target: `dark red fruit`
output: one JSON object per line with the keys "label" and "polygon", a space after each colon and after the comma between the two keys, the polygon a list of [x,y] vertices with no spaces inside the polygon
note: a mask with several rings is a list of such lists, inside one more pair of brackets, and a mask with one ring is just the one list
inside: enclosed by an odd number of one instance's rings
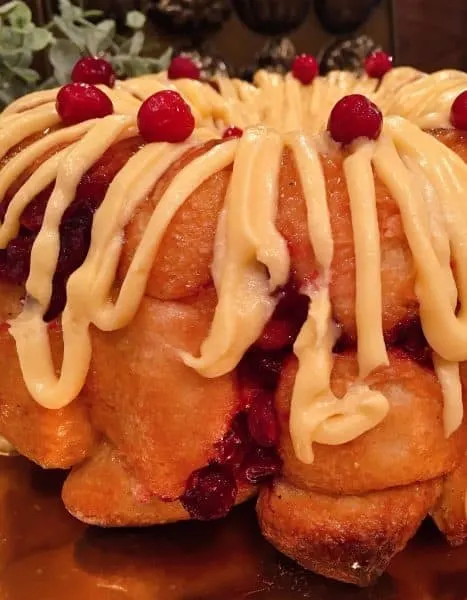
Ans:
{"label": "dark red fruit", "polygon": [[266,448],[256,447],[247,456],[241,468],[239,475],[250,484],[258,484],[268,479],[279,475],[282,468],[282,461],[277,452],[274,448]]}
{"label": "dark red fruit", "polygon": [[249,435],[246,414],[241,412],[233,420],[230,429],[220,443],[216,444],[217,456],[216,462],[223,464],[227,464],[235,468],[239,466],[243,460],[250,445],[251,440]]}
{"label": "dark red fruit", "polygon": [[388,71],[392,69],[393,65],[393,57],[382,51],[376,51],[367,56],[365,60],[364,65],[365,70],[369,77],[376,78],[382,78]]}
{"label": "dark red fruit", "polygon": [[66,286],[67,280],[61,275],[57,275],[53,278],[52,287],[52,297],[48,308],[44,316],[44,321],[48,323],[57,318],[64,310],[66,303]]}
{"label": "dark red fruit", "polygon": [[358,138],[363,137],[370,139],[377,139],[381,133],[383,118],[379,108],[364,95],[357,94],[353,94],[344,97],[336,103],[330,114],[328,125],[328,129],[333,139],[337,142],[348,144]]}
{"label": "dark red fruit", "polygon": [[32,202],[26,207],[21,216],[20,221],[22,226],[32,232],[37,232],[40,230],[47,205],[48,200],[53,190],[53,183],[36,196]]}
{"label": "dark red fruit", "polygon": [[307,54],[301,54],[295,58],[292,64],[292,75],[303,84],[306,85],[310,84],[318,74],[319,70],[318,62],[314,56]]}
{"label": "dark red fruit", "polygon": [[243,409],[248,409],[257,397],[263,393],[264,393],[264,389],[262,385],[257,381],[250,379],[245,373],[240,378],[241,386],[240,384],[240,389],[241,405]]}
{"label": "dark red fruit", "polygon": [[69,125],[76,124],[91,119],[104,117],[113,113],[113,103],[107,95],[92,84],[82,83],[72,83],[66,85],[61,88],[57,95],[56,102],[56,109],[58,113],[65,125]]}
{"label": "dark red fruit", "polygon": [[114,87],[116,76],[112,66],[109,62],[101,58],[95,57],[84,57],[77,61],[72,71],[71,76],[72,82],[94,84],[94,85],[101,84],[107,85],[109,87]]}
{"label": "dark red fruit", "polygon": [[292,345],[296,336],[294,324],[288,320],[272,319],[267,324],[264,329],[261,336],[257,342],[258,347],[266,351],[273,351]]}
{"label": "dark red fruit", "polygon": [[273,395],[269,393],[263,393],[254,399],[248,411],[248,428],[251,436],[258,445],[264,447],[272,447],[277,445],[279,437],[279,427],[274,406]]}
{"label": "dark red fruit", "polygon": [[284,352],[265,352],[253,346],[244,356],[239,365],[238,373],[241,384],[251,388],[258,388],[264,390],[273,390],[277,385],[284,357]]}
{"label": "dark red fruit", "polygon": [[185,102],[179,93],[171,90],[165,90],[156,93],[148,98],[141,106],[138,113],[138,126],[141,134],[145,141],[150,142],[164,142],[177,143],[185,141],[193,132],[195,127],[195,121],[189,105]]}
{"label": "dark red fruit", "polygon": [[226,129],[223,134],[223,139],[238,138],[242,137],[244,131],[240,128],[235,126],[231,126]]}
{"label": "dark red fruit", "polygon": [[453,103],[451,108],[450,119],[452,125],[456,128],[462,130],[467,130],[467,91],[464,91],[457,96]]}
{"label": "dark red fruit", "polygon": [[424,366],[432,367],[432,351],[424,335],[419,318],[415,318],[404,322],[402,322],[394,332],[389,342],[396,345],[396,347],[400,348],[414,360]]}
{"label": "dark red fruit", "polygon": [[89,249],[91,235],[92,219],[92,214],[83,211],[82,214],[78,215],[73,218],[66,221],[60,226],[60,249],[57,267],[57,273],[69,275],[81,265],[86,257]]}
{"label": "dark red fruit", "polygon": [[188,57],[183,56],[179,56],[172,59],[168,69],[168,78],[172,80],[180,79],[184,78],[198,80],[200,79],[201,72],[199,67],[197,66],[195,62]]}
{"label": "dark red fruit", "polygon": [[289,286],[281,292],[281,297],[272,317],[265,327],[260,338],[256,343],[258,347],[266,351],[273,351],[292,346],[301,328],[307,317],[309,301],[308,297],[300,294]]}
{"label": "dark red fruit", "polygon": [[73,215],[78,207],[79,210],[83,205],[93,213],[100,206],[111,183],[117,174],[131,157],[142,147],[144,141],[139,137],[134,137],[118,142],[105,152],[99,160],[85,173],[80,182],[77,189],[74,201],[65,214],[65,220]]}
{"label": "dark red fruit", "polygon": [[34,244],[34,236],[29,235],[25,235],[12,240],[8,245],[4,257],[4,275],[10,282],[18,284],[24,284],[26,281],[29,274],[30,264],[30,258],[33,242]]}
{"label": "dark red fruit", "polygon": [[237,486],[235,478],[231,469],[225,466],[213,464],[193,472],[190,476],[187,482],[185,491],[180,500],[182,504],[192,518],[200,520],[211,520],[220,518],[226,515],[230,510],[234,504],[237,493]]}

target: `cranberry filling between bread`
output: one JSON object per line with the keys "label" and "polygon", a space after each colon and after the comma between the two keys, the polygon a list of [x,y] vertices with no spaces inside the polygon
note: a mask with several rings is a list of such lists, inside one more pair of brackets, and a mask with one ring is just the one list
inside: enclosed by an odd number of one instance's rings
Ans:
{"label": "cranberry filling between bread", "polygon": [[279,301],[273,315],[256,344],[249,349],[238,366],[237,372],[242,410],[233,419],[229,430],[216,447],[217,456],[210,465],[192,473],[188,480],[181,502],[193,518],[204,520],[219,518],[227,514],[234,504],[240,486],[264,483],[281,472],[282,462],[277,450],[279,439],[279,423],[274,404],[274,394],[278,384],[283,361],[292,350],[292,346],[306,318],[309,299],[300,295],[294,283],[289,283],[279,294]]}
{"label": "cranberry filling between bread", "polygon": [[[88,252],[91,238],[92,216],[102,202],[113,179],[130,158],[144,143],[140,136],[121,141],[104,154],[101,158],[84,176],[78,185],[74,201],[66,211],[60,227],[60,250],[56,272],[53,281],[53,292],[50,305],[45,316],[46,321],[53,320],[62,312],[66,302],[66,284],[69,277],[83,262]],[[0,251],[0,278],[13,283],[21,285],[25,283],[29,273],[31,249],[42,224],[48,201],[54,187],[50,184],[46,189],[39,193],[23,212],[20,219],[21,228],[18,236],[9,243],[6,249]],[[4,219],[8,205],[14,194],[10,189],[0,205],[0,220]]]}

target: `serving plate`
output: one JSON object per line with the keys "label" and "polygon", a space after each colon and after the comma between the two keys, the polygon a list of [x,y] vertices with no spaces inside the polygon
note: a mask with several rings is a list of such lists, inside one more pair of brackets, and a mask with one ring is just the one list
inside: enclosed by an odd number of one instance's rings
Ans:
{"label": "serving plate", "polygon": [[208,523],[187,523],[136,530],[105,530],[85,526],[67,514],[60,501],[60,489],[64,476],[61,472],[45,472],[20,457],[1,457],[0,462],[0,600],[263,600],[467,600],[467,547],[450,549],[428,521],[405,551],[394,559],[387,573],[372,588],[362,589],[330,581],[306,572],[278,553],[261,537],[256,521],[253,502],[235,509],[229,517],[221,521]]}

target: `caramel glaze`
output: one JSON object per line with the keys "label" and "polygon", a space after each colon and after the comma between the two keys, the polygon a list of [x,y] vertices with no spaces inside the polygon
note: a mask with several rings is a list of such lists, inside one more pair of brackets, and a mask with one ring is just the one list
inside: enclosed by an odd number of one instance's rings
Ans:
{"label": "caramel glaze", "polygon": [[64,597],[75,600],[90,598],[97,600],[131,599],[136,600],[182,600],[187,597],[220,600],[248,597],[262,599],[298,600],[308,596],[321,600],[342,600],[355,597],[361,600],[439,600],[444,597],[456,600],[464,600],[467,584],[467,546],[449,550],[431,525],[426,524],[405,550],[392,561],[387,574],[368,590],[355,590],[304,571],[276,553],[262,538],[258,530],[252,508],[248,505],[235,511],[224,521],[208,524],[186,523],[143,531],[108,531],[89,528],[70,517],[60,502],[59,491],[64,475],[58,472],[42,472],[21,458],[0,459],[0,598],[7,600],[58,600]]}

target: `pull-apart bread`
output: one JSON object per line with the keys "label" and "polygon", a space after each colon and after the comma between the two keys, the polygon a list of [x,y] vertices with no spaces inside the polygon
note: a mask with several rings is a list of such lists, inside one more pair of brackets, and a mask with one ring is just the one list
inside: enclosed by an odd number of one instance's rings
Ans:
{"label": "pull-apart bread", "polygon": [[92,76],[92,59],[75,71],[75,81],[58,90],[40,91],[15,101],[0,116],[0,435],[0,451],[15,450],[45,468],[71,469],[62,492],[66,508],[81,521],[106,527],[143,525],[223,517],[234,505],[258,494],[257,515],[266,539],[309,570],[364,586],[380,575],[430,514],[452,545],[467,541],[467,425],[463,409],[467,367],[467,74],[447,70],[428,75],[410,68],[394,68],[377,77],[340,72],[317,76],[310,57],[300,57],[293,72],[284,76],[260,70],[253,84],[220,76],[209,82],[177,77],[176,71],[124,81]]}

